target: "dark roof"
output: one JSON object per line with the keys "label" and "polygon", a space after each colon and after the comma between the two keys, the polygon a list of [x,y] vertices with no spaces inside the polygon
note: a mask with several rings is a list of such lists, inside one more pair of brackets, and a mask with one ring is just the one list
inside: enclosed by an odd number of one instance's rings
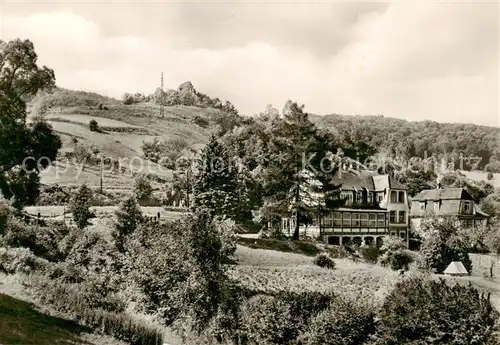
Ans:
{"label": "dark roof", "polygon": [[344,170],[336,173],[332,180],[333,184],[340,185],[343,190],[360,190],[365,188],[371,191],[383,191],[387,188],[394,189],[399,189],[406,190],[406,186],[400,183],[395,179],[386,175],[380,175],[367,171],[360,171]]}
{"label": "dark roof", "polygon": [[462,199],[467,200],[472,200],[472,198],[468,192],[463,188],[444,188],[442,189],[433,189],[423,190],[412,199],[413,201],[444,200],[458,200]]}

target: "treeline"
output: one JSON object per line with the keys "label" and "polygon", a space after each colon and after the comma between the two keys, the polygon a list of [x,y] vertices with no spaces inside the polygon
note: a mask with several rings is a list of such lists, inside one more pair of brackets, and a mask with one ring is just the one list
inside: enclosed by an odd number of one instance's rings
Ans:
{"label": "treeline", "polygon": [[482,169],[494,172],[500,172],[500,143],[498,139],[500,135],[500,128],[466,124],[439,123],[432,121],[409,122],[409,121],[381,116],[360,116],[340,115],[315,116],[310,118],[313,122],[330,130],[340,140],[348,144],[363,142],[388,156],[403,159],[414,157],[427,158],[432,156],[441,158],[445,158],[457,168],[461,166],[460,159],[462,155],[462,165],[464,170],[473,170]]}

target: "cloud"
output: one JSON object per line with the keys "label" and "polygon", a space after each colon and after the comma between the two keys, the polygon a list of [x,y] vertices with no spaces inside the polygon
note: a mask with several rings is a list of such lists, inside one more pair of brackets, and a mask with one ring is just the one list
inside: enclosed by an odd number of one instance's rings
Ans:
{"label": "cloud", "polygon": [[[151,92],[159,85],[159,75],[163,70],[166,87],[173,88],[189,79],[200,91],[232,102],[243,114],[252,114],[263,109],[270,103],[280,107],[290,98],[306,104],[306,110],[316,113],[339,113],[378,114],[415,120],[429,119],[452,122],[473,122],[499,126],[499,90],[498,3],[416,3],[400,2],[368,5],[283,3],[266,4],[245,2],[228,4],[139,4],[71,5],[76,7],[46,8],[42,6],[30,11],[4,10],[3,25],[4,40],[16,37],[31,38],[42,62],[55,70],[58,84],[65,87],[101,92],[118,98],[124,92]],[[145,19],[139,19],[141,13],[150,15]]]}

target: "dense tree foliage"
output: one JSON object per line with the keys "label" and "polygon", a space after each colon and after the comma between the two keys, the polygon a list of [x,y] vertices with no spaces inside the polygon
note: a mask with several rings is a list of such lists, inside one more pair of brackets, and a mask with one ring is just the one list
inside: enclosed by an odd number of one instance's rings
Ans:
{"label": "dense tree foliage", "polygon": [[462,166],[464,170],[484,169],[487,164],[491,162],[489,169],[493,171],[500,167],[493,162],[500,160],[500,143],[498,139],[500,132],[499,128],[467,124],[460,124],[440,123],[429,121],[409,122],[409,121],[381,116],[366,116],[327,115],[325,116],[315,116],[313,121],[339,135],[341,141],[347,144],[358,142],[363,142],[376,149],[380,152],[385,152],[390,156],[405,159],[413,157],[427,158],[433,156],[439,159],[446,158],[449,163],[453,163],[456,169]]}
{"label": "dense tree foliage", "polygon": [[54,160],[61,145],[59,137],[54,134],[51,127],[38,116],[35,122],[28,125],[26,120],[27,114],[26,102],[41,90],[54,88],[55,80],[53,71],[46,67],[38,67],[37,58],[32,42],[18,39],[8,42],[0,41],[0,189],[6,198],[16,197],[15,207],[20,208],[35,201],[39,189],[38,174],[40,170],[45,168]]}
{"label": "dense tree foliage", "polygon": [[456,283],[452,286],[448,285],[444,280],[436,281],[419,277],[411,277],[398,283],[385,300],[380,315],[379,335],[380,341],[375,344],[447,344],[454,345],[477,344],[496,344],[497,340],[493,332],[495,324],[498,319],[498,313],[492,306],[488,297],[481,294],[472,287],[462,286]]}
{"label": "dense tree foliage", "polygon": [[420,248],[421,260],[420,264],[422,268],[429,269],[435,273],[442,273],[452,261],[461,261],[466,269],[470,273],[472,269],[472,263],[468,254],[471,249],[469,241],[462,234],[460,223],[455,219],[440,219],[436,217],[423,218],[417,233],[423,240],[422,247]]}
{"label": "dense tree foliage", "polygon": [[130,197],[121,204],[119,208],[116,212],[116,219],[115,228],[112,235],[115,241],[116,248],[120,251],[125,251],[125,243],[128,236],[129,236],[136,230],[143,220],[142,212],[139,205],[134,197]]}

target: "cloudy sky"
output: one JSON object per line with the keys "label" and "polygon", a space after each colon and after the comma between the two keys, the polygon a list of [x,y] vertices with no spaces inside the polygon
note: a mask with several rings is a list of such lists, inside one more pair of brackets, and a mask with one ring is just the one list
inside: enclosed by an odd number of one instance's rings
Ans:
{"label": "cloudy sky", "polygon": [[277,1],[270,3],[256,1],[168,2],[42,2],[8,2],[0,0],[2,10],[0,33],[3,41],[18,37],[32,39],[39,56],[39,62],[54,69],[59,86],[98,92],[118,98],[125,92],[151,93],[160,84],[160,72],[164,72],[164,88],[174,88],[189,79],[199,91],[231,101],[242,113],[250,115],[265,109],[268,103],[281,108],[288,98],[306,104],[306,110],[313,113],[376,114],[413,120],[429,119],[441,122],[461,122],[500,126],[499,101],[499,2],[451,2],[401,1],[388,3],[374,2],[309,2]]}

